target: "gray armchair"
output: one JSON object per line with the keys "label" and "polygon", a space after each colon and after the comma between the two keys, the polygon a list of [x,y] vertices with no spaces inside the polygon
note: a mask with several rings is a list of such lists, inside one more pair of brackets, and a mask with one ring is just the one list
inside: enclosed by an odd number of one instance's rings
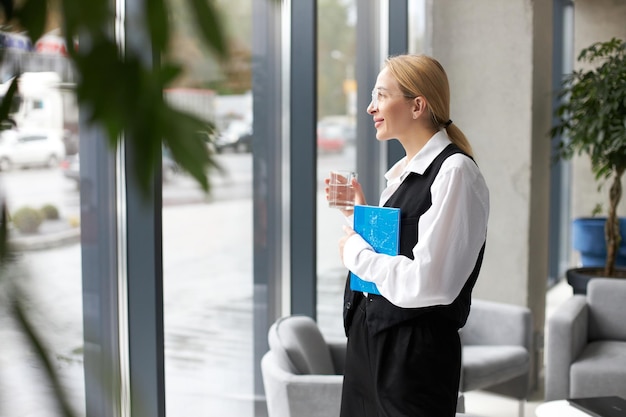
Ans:
{"label": "gray armchair", "polygon": [[596,278],[589,282],[586,295],[575,295],[559,306],[548,319],[547,331],[546,372],[546,400],[556,400],[574,397],[609,396],[614,395],[623,396],[626,391],[626,279]]}
{"label": "gray armchair", "polygon": [[341,398],[346,341],[344,340],[334,343],[328,343],[323,337],[316,324],[309,316],[289,316],[278,319],[270,328],[268,334],[269,350],[262,359],[261,365],[269,417],[289,417],[338,416]]}
{"label": "gray armchair", "polygon": [[[270,328],[268,333],[269,351],[262,357],[261,366],[269,417],[339,417],[346,345],[346,339],[335,342],[326,342],[315,322],[308,316],[289,316],[278,319]],[[463,398],[460,394],[457,410],[463,411]],[[470,415],[457,414],[458,417]]]}
{"label": "gray armchair", "polygon": [[483,390],[514,398],[520,401],[519,413],[521,417],[524,412],[524,404],[530,389],[530,375],[533,346],[533,325],[531,311],[526,307],[484,300],[474,299],[472,302],[471,311],[466,324],[460,331],[462,346],[462,372],[460,390],[464,392]]}

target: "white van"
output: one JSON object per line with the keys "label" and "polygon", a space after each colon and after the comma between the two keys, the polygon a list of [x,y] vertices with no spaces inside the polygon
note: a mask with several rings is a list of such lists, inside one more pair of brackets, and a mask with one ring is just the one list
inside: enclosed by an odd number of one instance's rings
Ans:
{"label": "white van", "polygon": [[[62,83],[60,75],[53,72],[25,72],[20,75],[19,89],[16,93],[10,115],[14,128],[19,130],[26,129],[57,130],[62,137],[68,154],[78,153],[78,109],[73,84]],[[4,95],[13,80],[0,84],[0,96]]]}
{"label": "white van", "polygon": [[66,156],[65,147],[62,136],[58,130],[41,129],[15,130],[11,129],[0,132],[0,171],[6,171],[14,167],[20,167],[41,166],[53,168],[58,166],[60,161]]}

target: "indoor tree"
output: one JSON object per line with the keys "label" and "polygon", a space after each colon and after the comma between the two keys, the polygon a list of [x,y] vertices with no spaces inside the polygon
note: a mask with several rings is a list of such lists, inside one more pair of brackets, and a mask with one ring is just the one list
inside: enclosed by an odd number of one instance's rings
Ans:
{"label": "indoor tree", "polygon": [[568,160],[575,155],[587,154],[590,158],[592,171],[598,181],[610,181],[608,211],[605,232],[607,255],[604,271],[605,276],[616,276],[615,261],[621,238],[617,208],[622,196],[622,186],[621,179],[626,169],[626,41],[616,38],[603,42],[597,42],[582,50],[577,59],[581,64],[586,64],[584,68],[574,71],[564,79],[559,95],[562,100],[555,113],[558,121],[551,131],[552,137],[562,138],[559,144],[559,156]]}

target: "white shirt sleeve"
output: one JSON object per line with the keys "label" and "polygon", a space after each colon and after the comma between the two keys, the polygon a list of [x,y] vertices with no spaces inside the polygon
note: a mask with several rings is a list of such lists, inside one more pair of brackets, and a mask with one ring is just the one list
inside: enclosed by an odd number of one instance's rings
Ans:
{"label": "white shirt sleeve", "polygon": [[458,153],[446,159],[431,187],[432,205],[421,217],[418,224],[418,241],[413,250],[414,260],[402,255],[394,256],[375,253],[369,244],[357,234],[349,238],[344,246],[343,261],[345,266],[364,280],[374,282],[383,296],[397,306],[408,308],[450,304],[457,297],[474,268],[480,251],[486,238],[489,203],[488,191],[482,175],[472,160]]}

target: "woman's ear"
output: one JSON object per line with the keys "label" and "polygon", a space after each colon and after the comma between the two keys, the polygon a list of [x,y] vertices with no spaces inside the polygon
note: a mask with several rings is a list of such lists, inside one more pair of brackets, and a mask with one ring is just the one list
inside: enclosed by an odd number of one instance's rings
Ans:
{"label": "woman's ear", "polygon": [[423,113],[426,109],[427,104],[423,96],[418,96],[413,99],[413,104],[412,108],[413,118],[416,119]]}

